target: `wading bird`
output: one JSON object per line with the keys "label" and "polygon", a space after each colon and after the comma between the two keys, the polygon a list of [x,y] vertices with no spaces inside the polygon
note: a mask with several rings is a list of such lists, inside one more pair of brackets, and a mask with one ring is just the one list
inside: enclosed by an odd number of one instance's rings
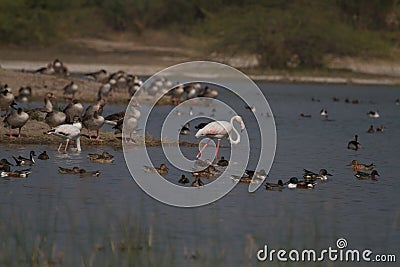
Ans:
{"label": "wading bird", "polygon": [[[240,141],[240,135],[233,125],[233,123],[235,120],[240,123],[241,130],[244,130],[245,126],[242,117],[238,116],[233,116],[230,121],[231,122],[225,121],[215,121],[208,124],[203,128],[196,133],[195,137],[198,138],[202,136],[206,136],[210,138],[214,138],[218,139],[217,147],[216,149],[215,160],[219,159],[218,158],[218,151],[220,146],[220,142],[222,138],[228,138],[231,144],[238,144]],[[197,155],[196,158],[200,157],[202,153],[209,143],[210,139],[202,148]],[[232,131],[236,134],[237,138],[236,140],[233,140],[230,135],[231,131]]]}

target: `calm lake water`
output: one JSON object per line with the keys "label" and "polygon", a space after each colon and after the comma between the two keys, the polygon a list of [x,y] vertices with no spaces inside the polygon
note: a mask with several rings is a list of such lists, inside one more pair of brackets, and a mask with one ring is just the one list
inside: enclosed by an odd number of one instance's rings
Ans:
{"label": "calm lake water", "polygon": [[[400,90],[394,87],[372,86],[273,84],[259,83],[260,87],[268,100],[274,115],[277,131],[277,147],[275,159],[267,179],[272,182],[294,176],[301,177],[303,168],[315,171],[324,168],[334,175],[326,182],[317,184],[314,190],[284,190],[280,192],[266,191],[262,185],[255,193],[248,193],[246,184],[239,184],[228,194],[218,201],[202,207],[189,209],[172,207],[158,202],[143,192],[132,178],[126,166],[122,151],[104,145],[94,149],[83,147],[82,153],[59,154],[56,150],[57,146],[14,146],[1,145],[1,157],[12,161],[11,155],[28,155],[30,150],[35,150],[37,154],[46,149],[51,159],[47,161],[38,161],[28,179],[0,179],[0,234],[2,238],[1,265],[29,266],[33,247],[40,247],[48,257],[64,253],[64,265],[69,266],[135,265],[150,266],[250,266],[267,265],[257,261],[256,252],[267,244],[270,249],[313,249],[320,251],[329,247],[336,248],[336,239],[343,238],[347,239],[349,249],[370,249],[374,254],[396,254],[399,261],[400,229],[399,189],[400,107],[395,105],[395,99],[400,98]],[[225,91],[217,98],[229,104],[235,104],[236,111],[243,116],[252,146],[249,168],[254,168],[260,148],[260,142],[253,115]],[[356,179],[350,167],[346,166],[353,158],[365,163],[373,162],[381,176],[376,181]],[[101,170],[100,178],[81,178],[77,176],[57,174],[58,166],[68,167],[79,166],[88,170]],[[115,163],[107,165],[96,164],[88,161],[86,154],[106,150],[115,156]],[[159,136],[159,115],[167,114],[173,107],[164,106],[155,108],[148,134]],[[159,146],[148,150],[155,165],[166,161]],[[346,150],[347,142],[353,139],[355,134],[359,134],[359,141],[364,147],[358,151]],[[182,172],[172,167],[165,178],[176,183]],[[375,126],[385,125],[385,133],[366,134],[371,123]],[[194,147],[182,147],[183,154],[193,157],[198,149]],[[122,106],[106,106],[104,115],[122,110]],[[194,137],[196,122],[191,122],[192,136],[183,136],[181,140],[196,141]],[[372,119],[365,114],[371,110],[378,110],[382,118]],[[328,261],[320,263],[292,263],[288,265],[327,266]],[[330,121],[325,121],[318,113],[323,108],[328,109]],[[123,254],[122,242],[135,244],[132,250]],[[228,144],[224,142],[221,155],[229,156]],[[343,101],[347,98],[360,100],[360,104],[348,104]],[[208,108],[194,107],[193,112],[211,112]],[[138,160],[144,149],[136,146]],[[312,118],[300,118],[299,113],[310,114]],[[282,265],[275,259],[269,266]],[[396,264],[382,263],[378,266],[396,266]],[[112,244],[121,246],[118,254]],[[340,98],[340,102],[333,102],[332,97]],[[344,261],[334,265],[347,265]],[[146,248],[151,238],[151,248]],[[142,120],[138,128],[144,128]],[[217,111],[216,117],[224,116]],[[358,266],[366,266],[362,261]]]}

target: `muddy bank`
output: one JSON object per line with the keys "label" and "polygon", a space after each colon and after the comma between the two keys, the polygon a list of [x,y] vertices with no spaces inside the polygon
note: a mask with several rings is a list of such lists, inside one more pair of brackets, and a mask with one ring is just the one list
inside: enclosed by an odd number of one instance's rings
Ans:
{"label": "muddy bank", "polygon": [[[45,134],[50,128],[46,123],[30,119],[22,129],[21,134],[22,138],[9,138],[9,128],[0,127],[0,144],[21,145],[30,145],[34,144],[41,145],[54,145],[55,150],[62,141],[65,145],[65,140],[60,137]],[[82,131],[81,144],[83,149],[88,146],[92,147],[96,147],[104,145],[110,146],[116,148],[122,148],[121,134],[115,134],[112,132],[100,131],[100,138],[104,141],[90,140],[87,134],[87,130],[83,129]],[[178,145],[178,141],[168,140],[163,140],[150,136],[134,135],[135,144],[128,144],[134,146],[141,146],[145,145],[150,147],[154,146],[169,145]],[[184,141],[180,141],[179,146],[199,146],[196,144]],[[14,129],[12,134],[16,137],[18,133],[18,129]],[[75,141],[71,141],[71,147],[76,147]]]}

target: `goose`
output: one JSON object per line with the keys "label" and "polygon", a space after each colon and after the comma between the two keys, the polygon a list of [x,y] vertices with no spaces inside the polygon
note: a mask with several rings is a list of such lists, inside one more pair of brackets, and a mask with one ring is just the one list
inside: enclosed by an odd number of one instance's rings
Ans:
{"label": "goose", "polygon": [[13,105],[14,101],[14,96],[9,88],[7,84],[0,90],[0,113],[2,110],[6,110],[6,115],[5,113],[6,117],[8,113],[11,106]]}
{"label": "goose", "polygon": [[25,86],[27,87],[20,87],[18,93],[17,100],[20,102],[28,102],[29,99],[28,98],[32,96],[32,90],[30,86]]}
{"label": "goose", "polygon": [[103,111],[103,109],[106,103],[104,99],[99,99],[97,103],[95,104],[93,104],[87,107],[83,116],[83,120],[87,119],[88,118],[93,116],[95,111],[99,112],[98,113],[98,115],[102,115]]}
{"label": "goose", "polygon": [[96,140],[101,141],[103,141],[100,139],[99,132],[100,128],[104,125],[105,120],[104,117],[100,116],[98,113],[98,111],[95,111],[92,117],[90,117],[84,118],[83,123],[84,127],[88,130],[89,139],[92,140],[92,138],[90,132],[90,131],[94,130],[98,133],[97,134]]}
{"label": "goose", "polygon": [[106,70],[102,69],[100,70],[95,72],[87,73],[86,72],[85,76],[94,80],[94,81],[101,82],[105,82],[108,78],[108,74]]}
{"label": "goose", "polygon": [[77,99],[73,99],[64,109],[63,111],[66,115],[66,123],[70,123],[72,122],[74,117],[79,117],[81,120],[84,108],[81,102]]}
{"label": "goose", "polygon": [[11,113],[11,115],[6,116],[4,120],[3,119],[4,125],[4,127],[9,127],[10,131],[10,133],[9,137],[11,138],[15,138],[12,134],[12,129],[18,128],[19,130],[18,134],[18,138],[21,138],[21,128],[26,124],[29,119],[29,115],[20,108],[18,108],[18,110]]}
{"label": "goose", "polygon": [[63,89],[64,93],[64,95],[72,95],[72,98],[75,98],[75,95],[78,91],[78,85],[72,81],[70,83],[66,85]]}
{"label": "goose", "polygon": [[[81,131],[82,127],[82,123],[80,122],[79,118],[75,117],[74,119],[74,123],[72,124],[63,124],[56,127],[48,131],[46,134],[59,136],[65,139],[66,139],[66,143],[64,151],[66,151],[70,140],[75,138],[77,147],[77,151],[81,151],[80,138]],[[59,153],[62,146],[62,144],[61,142],[58,148]]]}

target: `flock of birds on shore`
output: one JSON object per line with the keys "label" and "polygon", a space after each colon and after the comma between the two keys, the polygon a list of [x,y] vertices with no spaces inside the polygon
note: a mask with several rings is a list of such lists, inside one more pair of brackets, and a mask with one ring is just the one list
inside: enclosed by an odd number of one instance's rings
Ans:
{"label": "flock of birds on shore", "polygon": [[[80,141],[82,127],[86,128],[88,132],[87,138],[102,141],[98,132],[104,124],[111,124],[117,133],[121,133],[125,116],[126,123],[126,138],[124,142],[134,143],[133,135],[136,131],[140,114],[138,101],[132,101],[127,111],[122,111],[103,118],[102,113],[108,99],[113,96],[113,92],[125,90],[131,99],[143,84],[139,78],[121,71],[109,74],[104,69],[96,72],[84,74],[86,78],[102,83],[97,95],[98,99],[97,103],[88,106],[85,111],[82,103],[74,97],[80,88],[72,81],[65,86],[63,90],[67,104],[63,110],[54,110],[52,100],[56,98],[53,92],[48,92],[44,97],[44,107],[27,111],[14,106],[18,104],[14,101],[23,102],[28,101],[32,93],[31,87],[21,87],[18,96],[14,97],[10,88],[5,84],[0,86],[0,111],[6,110],[3,121],[5,127],[9,127],[9,137],[13,139],[12,129],[19,129],[18,135],[20,139],[22,128],[30,118],[44,120],[50,128],[46,133],[64,138],[66,142],[64,150],[67,151],[69,140],[76,140],[77,150],[81,151]],[[198,125],[195,137],[205,136],[218,140],[215,157],[216,163],[200,159],[203,150],[207,147],[208,143],[205,144],[196,156],[195,167],[191,175],[196,179],[192,182],[182,173],[178,183],[185,185],[190,183],[194,187],[204,186],[202,178],[210,179],[217,177],[230,162],[223,157],[218,160],[218,151],[221,139],[226,138],[232,144],[240,143],[240,135],[233,125],[233,121],[237,121],[241,126],[241,131],[245,128],[243,120],[240,116],[233,116],[230,121],[215,121]],[[170,96],[172,104],[176,105],[185,100],[195,97],[218,97],[218,90],[196,83],[182,85],[178,84],[174,85],[171,81],[161,78],[152,83],[145,91],[147,95],[154,97],[166,94]],[[281,190],[285,188],[302,188],[311,189],[315,187],[317,181],[326,181],[331,174],[325,169],[315,172],[304,169],[301,180],[294,176],[284,183],[281,179],[276,183],[265,182],[265,189],[270,190]],[[376,180],[379,175],[374,164],[364,164],[354,160],[348,164],[356,172],[354,176],[359,179],[369,179]],[[268,177],[265,171],[246,170],[242,176],[232,176],[233,182],[248,183],[259,183]],[[31,169],[11,171],[12,164],[3,158],[0,162],[1,177],[26,177],[30,173]],[[69,75],[68,68],[60,61],[56,59],[45,67],[37,70],[36,73]],[[59,172],[63,174],[74,174],[82,176],[99,176],[99,171],[87,171],[78,167],[69,168],[59,167]],[[107,151],[102,154],[89,154],[89,159],[94,162],[103,163],[113,163],[113,157]],[[33,150],[29,158],[19,157],[13,157],[17,166],[35,165]],[[163,175],[167,174],[169,170],[167,164],[162,164],[158,167],[144,166],[144,172],[156,172]],[[347,149],[356,150],[361,148],[357,134],[354,139],[348,142]],[[384,132],[385,127],[382,125],[375,130],[372,124],[366,133]],[[380,118],[378,111],[371,111],[366,114],[372,118]],[[185,124],[180,131],[181,134],[190,134],[189,126]],[[321,109],[320,114],[325,120],[329,120],[327,109]],[[345,99],[346,103],[358,104],[359,100],[351,100]],[[233,140],[230,136],[231,132],[235,132],[237,139]],[[43,159],[48,155],[44,151],[38,158]],[[312,116],[301,113],[300,117],[309,118]],[[91,131],[96,131],[96,136],[92,138]],[[251,107],[247,107],[252,112],[256,111]],[[396,105],[400,105],[400,101],[396,99]],[[59,152],[62,147],[62,143],[58,147]],[[9,114],[9,109],[15,110]],[[335,103],[340,99],[334,98]],[[167,92],[173,86],[173,90]]]}

